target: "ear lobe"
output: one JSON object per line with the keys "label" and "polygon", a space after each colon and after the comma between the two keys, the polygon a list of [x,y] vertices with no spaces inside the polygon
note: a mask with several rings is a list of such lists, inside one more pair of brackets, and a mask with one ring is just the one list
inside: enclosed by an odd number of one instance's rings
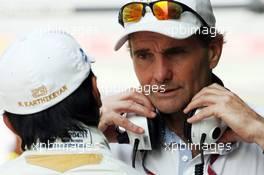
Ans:
{"label": "ear lobe", "polygon": [[10,122],[8,117],[5,115],[3,115],[3,120],[5,124],[7,127],[8,128],[16,135],[16,144],[15,153],[20,155],[23,152],[20,146],[21,146],[21,143],[22,141],[19,135],[18,136],[15,130]]}
{"label": "ear lobe", "polygon": [[9,120],[7,116],[5,115],[3,115],[3,120],[5,124],[12,132],[16,134],[16,132]]}
{"label": "ear lobe", "polygon": [[217,65],[221,56],[222,52],[222,44],[219,43],[221,42],[216,41],[212,41],[211,45],[210,43],[208,54],[209,58],[209,63],[210,69],[214,69]]}
{"label": "ear lobe", "polygon": [[98,106],[101,107],[102,106],[101,97],[100,93],[97,87],[97,85],[96,76],[92,76],[92,93],[96,101]]}

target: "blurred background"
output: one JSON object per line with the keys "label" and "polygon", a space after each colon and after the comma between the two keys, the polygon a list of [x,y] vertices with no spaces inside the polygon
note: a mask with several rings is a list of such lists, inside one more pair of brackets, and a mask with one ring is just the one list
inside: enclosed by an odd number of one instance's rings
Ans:
{"label": "blurred background", "polygon": [[[98,77],[98,82],[100,90],[103,96],[113,94],[131,87],[137,87],[138,83],[134,73],[131,60],[125,46],[119,52],[114,52],[113,48],[122,28],[117,22],[117,15],[118,9],[125,1],[111,0],[104,1],[92,0],[60,0],[56,1],[50,0],[0,0],[0,55],[15,39],[15,38],[35,29],[47,28],[56,29],[64,29],[74,36],[96,62],[93,66],[93,70]],[[264,0],[211,0],[214,7],[218,30],[225,33],[226,41],[220,63],[214,71],[225,83],[226,86],[250,104],[260,109],[264,108],[264,46]],[[16,156],[16,139],[3,124],[2,119],[0,119],[0,164],[7,160]]]}

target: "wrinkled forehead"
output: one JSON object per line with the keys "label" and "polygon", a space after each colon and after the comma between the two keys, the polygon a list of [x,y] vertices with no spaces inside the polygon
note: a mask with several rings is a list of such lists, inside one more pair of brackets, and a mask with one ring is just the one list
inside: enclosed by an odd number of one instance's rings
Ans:
{"label": "wrinkled forehead", "polygon": [[196,45],[197,43],[197,39],[194,35],[189,37],[190,38],[182,39],[177,39],[173,38],[160,34],[152,32],[138,32],[130,35],[129,43],[129,47],[133,46],[134,49],[137,49],[141,47],[152,46],[158,46],[161,48],[167,48],[171,46],[184,47],[190,45]]}
{"label": "wrinkled forehead", "polygon": [[154,32],[144,31],[139,31],[141,32],[137,32],[130,34],[128,39],[129,41],[134,40],[151,40],[156,39],[160,40],[175,41],[190,39],[195,37],[195,35],[191,35],[190,37],[182,39],[178,39],[171,37],[169,37],[169,36]]}

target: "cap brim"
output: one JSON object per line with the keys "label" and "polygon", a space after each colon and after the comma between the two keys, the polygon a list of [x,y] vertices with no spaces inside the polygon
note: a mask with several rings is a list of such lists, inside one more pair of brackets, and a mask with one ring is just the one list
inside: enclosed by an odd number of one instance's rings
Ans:
{"label": "cap brim", "polygon": [[167,21],[162,21],[146,23],[143,24],[139,22],[140,23],[134,23],[125,27],[125,31],[121,36],[117,42],[114,49],[116,51],[120,49],[128,39],[130,34],[132,34],[138,32],[152,32],[157,33],[176,39],[185,39],[191,36],[198,31],[201,26],[199,25],[195,25],[191,23],[187,23],[174,20],[165,20]]}

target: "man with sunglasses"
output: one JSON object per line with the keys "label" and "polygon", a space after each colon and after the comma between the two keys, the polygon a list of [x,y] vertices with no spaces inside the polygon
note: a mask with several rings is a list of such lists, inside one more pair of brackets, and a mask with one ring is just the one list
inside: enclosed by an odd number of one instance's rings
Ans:
{"label": "man with sunglasses", "polygon": [[229,127],[218,142],[229,143],[229,148],[217,149],[213,152],[209,149],[202,155],[196,150],[166,150],[162,148],[148,152],[148,157],[144,156],[136,160],[136,168],[149,174],[194,174],[195,170],[200,171],[195,167],[201,165],[201,157],[205,160],[202,165],[204,170],[202,174],[212,175],[217,174],[229,175],[233,174],[246,175],[250,174],[259,175],[264,173],[264,156],[261,152],[264,148],[264,119],[252,109],[236,95],[224,87],[223,82],[211,71],[218,65],[225,37],[214,30],[216,22],[211,5],[210,0],[190,0],[164,1],[130,1],[121,8],[119,14],[119,23],[124,27],[124,32],[115,46],[115,50],[120,49],[127,40],[135,71],[141,86],[152,85],[165,86],[165,92],[161,89],[157,92],[153,92],[148,96],[135,92],[124,92],[104,99],[99,127],[110,139],[115,140],[114,126],[121,126],[135,133],[144,133],[143,129],[133,124],[121,114],[126,113],[134,113],[151,118],[155,118],[158,112],[163,120],[159,124],[164,126],[161,131],[162,135],[160,146],[169,143],[187,143],[188,141],[184,131],[187,117],[193,109],[201,108],[200,112],[188,119],[187,123],[194,123],[213,116],[225,122]]}

